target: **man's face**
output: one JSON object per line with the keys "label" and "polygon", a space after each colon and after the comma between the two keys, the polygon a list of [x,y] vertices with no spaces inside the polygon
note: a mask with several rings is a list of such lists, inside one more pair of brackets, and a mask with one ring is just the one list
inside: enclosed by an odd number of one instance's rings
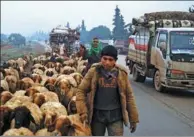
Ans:
{"label": "man's face", "polygon": [[101,62],[103,66],[106,70],[109,70],[113,68],[116,62],[116,61],[113,57],[109,56],[104,56],[102,57],[101,58]]}
{"label": "man's face", "polygon": [[93,47],[96,47],[94,48],[98,47],[98,43],[99,43],[98,39],[94,39],[93,42]]}
{"label": "man's face", "polygon": [[80,51],[83,52],[84,50],[84,48],[82,47],[80,47]]}

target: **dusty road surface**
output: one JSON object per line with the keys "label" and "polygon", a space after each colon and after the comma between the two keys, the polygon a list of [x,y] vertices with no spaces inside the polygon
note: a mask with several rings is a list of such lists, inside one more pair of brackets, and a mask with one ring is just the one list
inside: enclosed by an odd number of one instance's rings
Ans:
{"label": "dusty road surface", "polygon": [[[140,136],[194,136],[194,92],[190,91],[182,92],[184,91],[171,90],[167,92],[169,93],[159,93],[155,91],[152,85],[152,81],[151,79],[147,79],[145,83],[137,83],[133,81],[132,82],[132,77],[130,74],[129,78],[131,82],[133,88],[140,117],[140,122],[138,125],[136,132],[133,134],[131,134],[128,129],[129,128],[125,128],[124,133],[125,136],[131,136],[135,135]],[[121,55],[119,55],[118,63],[124,65],[125,67],[125,56]]]}

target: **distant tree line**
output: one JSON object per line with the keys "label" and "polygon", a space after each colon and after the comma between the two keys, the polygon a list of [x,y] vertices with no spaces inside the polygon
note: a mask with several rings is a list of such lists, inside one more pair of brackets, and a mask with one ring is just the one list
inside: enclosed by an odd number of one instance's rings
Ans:
{"label": "distant tree line", "polygon": [[17,47],[24,46],[26,45],[26,38],[20,34],[18,33],[13,33],[9,35],[10,36],[3,34],[1,34],[1,45],[8,44],[10,44]]}

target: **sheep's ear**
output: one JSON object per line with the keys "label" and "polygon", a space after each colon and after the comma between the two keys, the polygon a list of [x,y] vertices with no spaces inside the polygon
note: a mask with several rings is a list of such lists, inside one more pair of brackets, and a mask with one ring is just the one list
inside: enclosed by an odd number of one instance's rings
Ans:
{"label": "sheep's ear", "polygon": [[10,115],[9,118],[9,124],[15,116],[15,111],[13,110]]}
{"label": "sheep's ear", "polygon": [[32,121],[35,125],[36,123],[31,113],[30,115],[30,121]]}

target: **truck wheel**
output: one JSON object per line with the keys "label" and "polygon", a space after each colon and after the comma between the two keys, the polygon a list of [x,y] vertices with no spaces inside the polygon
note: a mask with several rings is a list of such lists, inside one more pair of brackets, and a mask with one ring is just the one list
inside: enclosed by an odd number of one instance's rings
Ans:
{"label": "truck wheel", "polygon": [[137,82],[139,81],[139,73],[136,69],[136,64],[134,64],[133,67],[132,72],[133,76],[133,80]]}
{"label": "truck wheel", "polygon": [[146,79],[146,76],[144,76],[140,75],[139,78],[139,82],[140,82],[144,83]]}
{"label": "truck wheel", "polygon": [[160,75],[159,70],[155,70],[157,71],[155,72],[153,81],[154,87],[156,90],[156,91],[160,92],[164,92],[165,88],[166,87],[162,86],[160,79]]}

